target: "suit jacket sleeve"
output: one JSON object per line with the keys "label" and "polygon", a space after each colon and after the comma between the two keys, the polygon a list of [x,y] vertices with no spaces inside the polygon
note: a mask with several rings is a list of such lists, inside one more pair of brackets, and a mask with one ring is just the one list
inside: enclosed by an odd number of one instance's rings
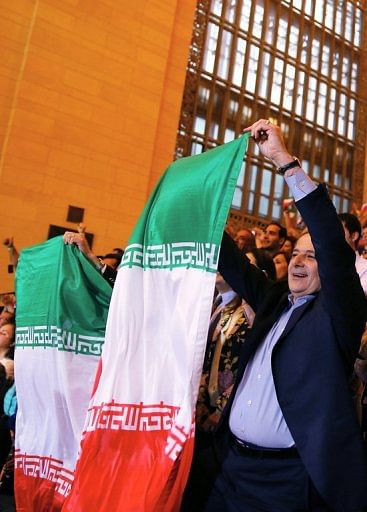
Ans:
{"label": "suit jacket sleeve", "polygon": [[316,190],[297,202],[296,204],[309,230],[315,250],[321,284],[321,291],[326,309],[332,317],[334,330],[341,349],[350,364],[357,353],[366,318],[366,302],[355,266],[355,253],[346,241],[343,227],[338,217],[334,206],[327,192],[325,185],[319,185]]}
{"label": "suit jacket sleeve", "polygon": [[249,304],[256,313],[259,305],[262,301],[270,283],[263,271],[252,265],[246,256],[240,252],[232,238],[224,231],[221,247],[218,269],[225,280],[231,287],[237,293]]}

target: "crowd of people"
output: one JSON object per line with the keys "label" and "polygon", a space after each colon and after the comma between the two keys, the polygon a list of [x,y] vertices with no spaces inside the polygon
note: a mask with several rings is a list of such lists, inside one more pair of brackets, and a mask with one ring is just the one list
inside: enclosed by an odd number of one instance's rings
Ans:
{"label": "crowd of people", "polygon": [[[347,393],[343,385],[342,370],[354,365],[354,376],[348,375],[348,389],[354,400],[362,434],[367,444],[367,337],[359,328],[365,316],[365,302],[358,296],[360,285],[367,297],[367,220],[352,213],[343,213],[338,216],[344,231],[340,231],[325,189],[312,183],[285,148],[278,128],[263,119],[251,127],[252,135],[264,154],[277,163],[279,173],[284,175],[292,191],[294,176],[306,183],[307,190],[295,191],[295,199],[308,226],[302,230],[291,224],[289,212],[285,212],[285,226],[272,221],[262,230],[242,227],[236,234],[229,227],[224,235],[209,327],[207,344],[196,408],[196,435],[194,459],[182,506],[183,512],[239,510],[242,499],[252,507],[242,510],[301,510],[306,500],[304,482],[308,481],[307,498],[312,505],[304,510],[334,510],[333,504],[340,499],[340,510],[352,510],[361,503],[359,486],[350,484],[356,495],[355,501],[344,493],[332,487],[339,482],[345,465],[350,465],[351,476],[358,482],[350,458],[353,453],[358,466],[356,433],[349,417],[333,432],[327,415],[330,404],[335,406],[330,393],[338,393],[339,406],[347,408]],[[3,306],[0,316],[0,492],[11,492],[12,449],[14,438],[16,407],[16,393],[14,381],[15,295],[9,294],[2,298]],[[123,250],[116,248],[102,258],[93,253],[81,229],[77,232],[67,231],[64,236],[65,243],[75,245],[113,287]],[[332,458],[333,469],[328,468],[334,484],[324,476],[315,457],[330,457],[330,446],[314,448],[318,441],[328,444],[326,436],[333,439],[335,451],[340,446],[343,427],[353,439],[345,457]],[[314,431],[311,403],[318,394],[319,431]],[[357,358],[351,362],[348,345],[359,336],[361,343]],[[15,267],[18,255],[11,238],[3,241],[9,250]],[[315,221],[315,204],[323,210],[322,223]],[[267,145],[271,138],[278,149],[276,158]],[[288,339],[278,345],[285,332],[295,348],[289,348]],[[349,307],[353,325],[349,325],[344,316]],[[227,451],[218,456],[218,438]],[[308,428],[316,438],[308,441],[304,428]],[[289,482],[279,490],[279,471],[282,483]],[[257,408],[251,406],[259,400],[264,402]],[[268,487],[261,475],[267,473]],[[355,269],[359,277],[357,284],[353,274]],[[294,397],[291,393],[298,393],[296,408]],[[297,417],[300,407],[304,407],[301,417]],[[307,374],[313,366],[317,371]],[[278,359],[272,361],[273,351]],[[330,382],[324,380],[325,371]],[[289,382],[296,386],[291,391]]]}

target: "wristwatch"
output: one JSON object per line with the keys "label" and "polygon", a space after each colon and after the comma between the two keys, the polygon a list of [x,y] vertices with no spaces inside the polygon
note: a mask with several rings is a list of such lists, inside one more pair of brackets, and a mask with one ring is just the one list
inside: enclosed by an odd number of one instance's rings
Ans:
{"label": "wristwatch", "polygon": [[293,156],[293,160],[290,162],[284,165],[279,167],[276,169],[276,173],[283,176],[285,173],[287,171],[293,168],[297,167],[301,167],[301,165],[300,161],[297,157]]}

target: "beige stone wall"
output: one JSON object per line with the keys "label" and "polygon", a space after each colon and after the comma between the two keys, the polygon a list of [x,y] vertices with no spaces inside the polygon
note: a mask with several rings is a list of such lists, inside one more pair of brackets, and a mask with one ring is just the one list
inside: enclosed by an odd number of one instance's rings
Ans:
{"label": "beige stone wall", "polygon": [[[68,204],[84,208],[86,229],[95,235],[94,249],[99,254],[118,246],[124,246],[152,187],[173,156],[196,0],[18,0],[11,2],[0,0],[0,32],[2,36],[0,55],[0,239],[13,235],[19,248],[45,241],[50,223],[73,228],[66,220]],[[0,293],[13,288],[12,277],[7,275],[7,250],[0,248]]]}

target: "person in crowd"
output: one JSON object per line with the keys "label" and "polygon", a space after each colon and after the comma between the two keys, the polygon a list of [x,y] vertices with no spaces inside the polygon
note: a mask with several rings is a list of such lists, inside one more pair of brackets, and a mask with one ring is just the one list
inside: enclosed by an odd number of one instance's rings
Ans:
{"label": "person in crowd", "polygon": [[116,253],[112,252],[107,254],[101,258],[103,262],[103,264],[108,266],[115,270],[117,270],[118,267],[121,262],[122,257],[122,253]]}
{"label": "person in crowd", "polygon": [[287,279],[288,275],[288,267],[290,259],[290,258],[287,253],[282,251],[279,251],[273,255],[273,260],[275,267],[276,275],[276,279],[277,281]]}
{"label": "person in crowd", "polygon": [[0,474],[9,455],[12,444],[12,440],[10,426],[8,422],[8,418],[5,414],[4,409],[4,399],[8,390],[11,388],[14,380],[14,371],[13,362],[4,358],[5,357],[0,356]]}
{"label": "person in crowd", "polygon": [[361,284],[365,294],[367,297],[367,260],[360,256],[357,250],[362,231],[361,225],[358,218],[354,214],[348,213],[342,213],[338,215],[342,223],[344,228],[345,236],[346,240],[356,254],[356,269],[358,274],[360,278]]}
{"label": "person in crowd", "polygon": [[66,231],[63,236],[65,244],[76,245],[79,249],[92,264],[102,275],[109,284],[113,286],[117,276],[117,270],[106,263],[100,258],[93,253],[83,232],[74,232]]}
{"label": "person in crowd", "polygon": [[285,253],[288,258],[291,258],[293,251],[294,248],[297,241],[297,238],[293,237],[294,236],[287,235],[287,236],[284,243],[281,248],[281,252]]}
{"label": "person in crowd", "polygon": [[343,228],[324,185],[316,186],[300,167],[300,163],[287,150],[279,127],[261,119],[248,128],[263,155],[271,159],[289,186],[309,233],[303,234],[297,242],[288,269],[289,292],[283,294],[284,282],[269,284],[265,274],[249,263],[239,252],[232,240],[224,233],[219,262],[219,270],[228,284],[253,307],[256,316],[243,348],[234,390],[224,412],[217,434],[217,446],[223,449],[222,468],[205,507],[205,512],[226,511],[277,512],[316,511],[355,512],[367,506],[367,463],[360,431],[349,390],[348,382],[358,350],[366,319],[366,302],[355,267],[355,254],[345,239]]}
{"label": "person in crowd", "polygon": [[14,359],[14,346],[15,332],[15,328],[14,324],[10,323],[6,323],[0,327],[0,359],[5,358],[9,358]]}
{"label": "person in crowd", "polygon": [[244,228],[240,230],[239,230],[236,235],[234,239],[234,240],[237,245],[239,249],[245,253],[250,251],[255,248],[256,248],[256,241],[255,236],[250,229]]}
{"label": "person in crowd", "polygon": [[354,369],[356,376],[360,379],[361,387],[359,398],[360,401],[358,410],[360,417],[361,428],[364,441],[367,450],[367,329],[363,335],[359,353],[356,360],[354,365]]}
{"label": "person in crowd", "polygon": [[246,253],[246,255],[250,262],[252,264],[263,271],[269,279],[274,281],[276,278],[276,272],[274,262],[271,256],[267,250],[259,248],[255,248],[250,251]]}
{"label": "person in crowd", "polygon": [[124,254],[124,249],[120,248],[113,248],[112,251],[112,253],[120,254],[121,260]]}
{"label": "person in crowd", "polygon": [[272,256],[281,249],[284,243],[287,236],[287,229],[280,224],[275,222],[270,222],[266,227],[262,239],[262,248],[267,250]]}
{"label": "person in crowd", "polygon": [[5,305],[0,313],[0,327],[6,324],[10,323],[14,323],[14,312],[9,311],[7,307]]}
{"label": "person in crowd", "polygon": [[3,240],[3,244],[7,249],[9,253],[9,268],[10,266],[9,272],[13,272],[16,268],[18,263],[19,257],[19,253],[14,244],[14,237],[10,237]]}
{"label": "person in crowd", "polygon": [[222,412],[232,391],[238,367],[240,351],[245,340],[247,330],[251,327],[254,316],[252,309],[231,288],[218,272],[216,278],[216,289],[217,293],[213,305],[209,328],[207,345],[196,408],[196,425],[195,448],[193,461],[188,484],[185,493],[181,512],[197,512],[201,510],[218,469],[212,439],[212,433],[218,424]]}

